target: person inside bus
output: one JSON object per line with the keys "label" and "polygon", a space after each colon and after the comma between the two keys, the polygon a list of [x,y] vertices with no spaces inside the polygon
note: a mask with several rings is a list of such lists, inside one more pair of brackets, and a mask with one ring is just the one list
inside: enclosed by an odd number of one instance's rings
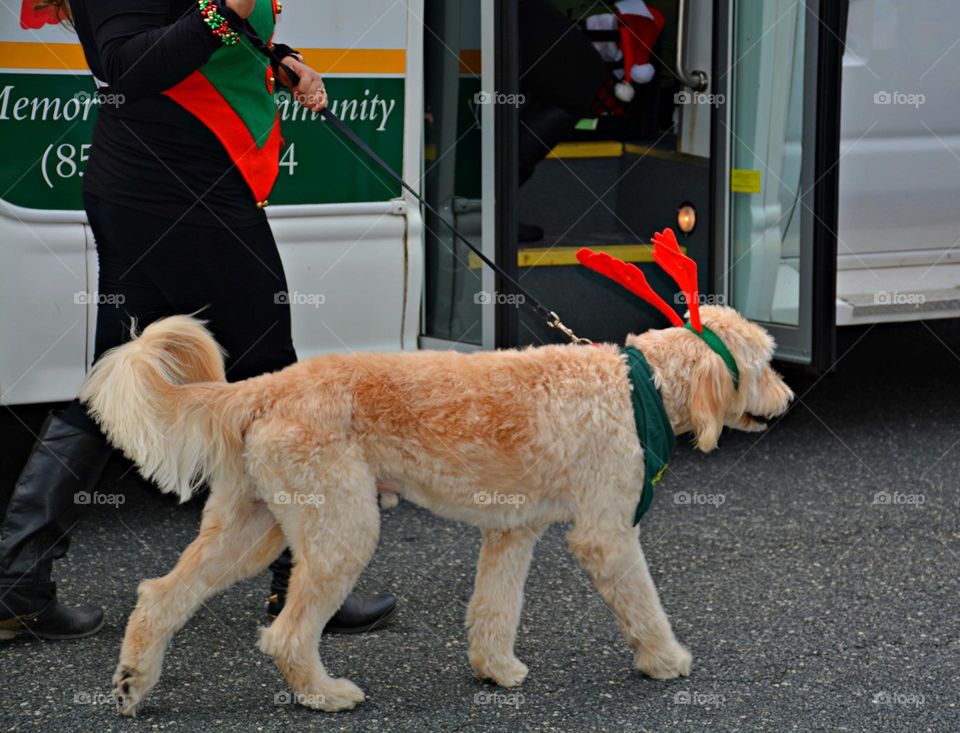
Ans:
{"label": "person inside bus", "polygon": [[[589,112],[597,92],[606,80],[607,69],[597,49],[578,27],[548,0],[520,0],[518,7],[520,46],[520,91],[524,98],[520,111],[519,146],[519,182],[521,186],[529,180],[535,168],[556,145],[572,133],[578,120]],[[537,225],[520,223],[519,242],[540,241],[545,231]]]}
{"label": "person inside bus", "polygon": [[[140,328],[165,315],[200,312],[226,353],[226,378],[237,381],[286,367],[297,360],[292,340],[290,307],[282,262],[263,207],[279,165],[280,140],[271,80],[267,83],[266,59],[243,45],[236,31],[246,17],[263,38],[270,37],[280,2],[272,0],[73,0],[49,0],[63,20],[72,22],[101,93],[90,158],[83,180],[83,200],[99,258],[99,286],[94,359],[128,338],[132,317]],[[30,635],[47,639],[80,638],[97,632],[103,624],[103,610],[91,605],[71,607],[58,600],[51,574],[53,561],[64,556],[82,504],[74,496],[94,492],[112,449],[81,403],[76,400],[62,411],[50,413],[12,493],[0,535],[0,636]],[[390,594],[352,595],[329,623],[327,631],[354,632],[378,628],[395,611],[396,599]],[[276,47],[301,81],[293,90],[298,101],[312,111],[324,109],[327,99],[322,78],[288,47]],[[291,568],[291,554],[287,551],[274,562],[268,615],[281,611]],[[290,82],[276,65],[272,71],[281,82]]]}

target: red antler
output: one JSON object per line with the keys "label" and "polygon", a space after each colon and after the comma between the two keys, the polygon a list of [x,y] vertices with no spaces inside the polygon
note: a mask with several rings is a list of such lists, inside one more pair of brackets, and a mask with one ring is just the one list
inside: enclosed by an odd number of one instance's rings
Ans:
{"label": "red antler", "polygon": [[665,316],[669,319],[674,326],[682,327],[684,323],[680,316],[662,300],[649,284],[641,270],[635,266],[622,261],[606,253],[593,251],[587,248],[581,248],[576,255],[581,264],[616,282],[631,292],[655,307]]}
{"label": "red antler", "polygon": [[683,254],[672,229],[666,228],[661,232],[655,233],[653,237],[654,247],[653,259],[666,272],[670,275],[685,295],[690,314],[691,325],[696,332],[703,333],[699,310],[699,297],[697,275],[697,267],[695,261]]}

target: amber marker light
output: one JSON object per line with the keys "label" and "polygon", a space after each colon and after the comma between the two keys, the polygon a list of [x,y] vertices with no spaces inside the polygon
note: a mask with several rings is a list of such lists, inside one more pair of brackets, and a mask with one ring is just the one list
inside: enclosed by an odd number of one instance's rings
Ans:
{"label": "amber marker light", "polygon": [[679,230],[685,234],[690,234],[695,229],[697,220],[697,213],[695,207],[689,202],[685,202],[678,207],[677,216],[677,223]]}

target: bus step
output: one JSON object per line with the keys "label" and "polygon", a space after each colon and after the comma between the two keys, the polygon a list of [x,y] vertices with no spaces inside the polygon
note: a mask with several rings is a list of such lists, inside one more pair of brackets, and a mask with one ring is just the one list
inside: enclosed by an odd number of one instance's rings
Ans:
{"label": "bus step", "polygon": [[851,316],[858,319],[863,318],[910,315],[921,316],[926,313],[953,312],[960,314],[960,288],[947,288],[943,289],[913,290],[883,290],[870,293],[840,294],[838,299],[853,309]]}

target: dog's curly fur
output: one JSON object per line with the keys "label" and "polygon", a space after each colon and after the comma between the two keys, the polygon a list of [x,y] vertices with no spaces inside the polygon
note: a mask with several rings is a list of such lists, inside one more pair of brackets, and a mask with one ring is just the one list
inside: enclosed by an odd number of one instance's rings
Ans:
{"label": "dog's curly fur", "polygon": [[[568,543],[617,617],[638,669],[659,680],[689,674],[692,656],[676,641],[644,560],[632,516],[643,481],[643,461],[633,417],[626,363],[616,346],[552,346],[466,355],[452,352],[328,355],[238,383],[226,383],[221,351],[201,322],[184,315],[153,322],[140,336],[108,353],[95,365],[81,395],[112,441],[164,490],[187,499],[202,481],[211,485],[200,532],[167,577],[143,581],[125,636],[114,684],[122,713],[131,714],[158,680],[167,643],[206,598],[262,570],[289,544],[296,558],[284,609],[260,637],[260,648],[272,656],[301,703],[329,711],[351,708],[363,700],[363,692],[349,680],[330,677],[317,652],[322,629],[344,600],[375,550],[379,534],[378,481],[390,503],[396,493],[447,518],[477,525],[483,534],[474,594],[467,612],[470,662],[477,674],[509,688],[521,684],[528,672],[513,650],[527,572],[538,536],[553,522],[572,522]],[[692,432],[699,450],[713,450],[724,425],[746,430],[763,429],[761,418],[782,414],[793,395],[769,365],[775,344],[766,332],[726,307],[703,307],[702,320],[726,342],[741,370],[741,389],[736,392],[723,361],[693,333],[676,327],[627,338],[648,358],[675,433]]]}

